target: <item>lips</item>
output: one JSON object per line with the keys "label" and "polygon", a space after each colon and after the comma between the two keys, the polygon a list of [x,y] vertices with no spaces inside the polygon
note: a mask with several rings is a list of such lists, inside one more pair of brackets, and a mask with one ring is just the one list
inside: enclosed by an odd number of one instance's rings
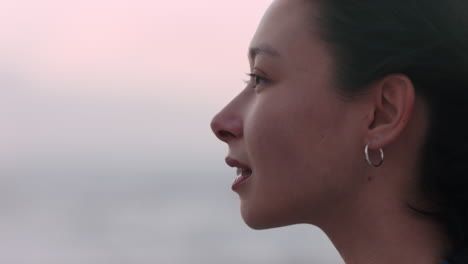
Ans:
{"label": "lips", "polygon": [[244,169],[238,168],[237,171],[237,176],[235,180],[233,181],[232,186],[232,190],[234,190],[235,191],[238,187],[249,179],[252,175],[252,170],[248,169]]}
{"label": "lips", "polygon": [[227,157],[225,160],[227,164],[231,167],[237,167],[237,176],[232,185],[232,190],[236,190],[239,186],[245,182],[252,176],[253,172],[253,171],[249,166],[230,157]]}
{"label": "lips", "polygon": [[238,160],[232,158],[228,156],[225,160],[228,166],[229,165],[231,167],[235,167],[243,169],[249,169],[251,168],[247,165],[238,161]]}

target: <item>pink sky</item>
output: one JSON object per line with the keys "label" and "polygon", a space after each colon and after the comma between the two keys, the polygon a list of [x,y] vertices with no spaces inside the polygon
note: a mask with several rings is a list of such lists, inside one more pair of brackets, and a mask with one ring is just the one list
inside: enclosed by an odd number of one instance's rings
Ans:
{"label": "pink sky", "polygon": [[[114,131],[124,131],[132,129],[134,135],[146,131],[149,124],[158,128],[158,135],[174,136],[174,126],[170,128],[164,124],[175,124],[181,133],[185,133],[186,121],[190,119],[210,142],[215,143],[209,130],[209,119],[244,88],[244,73],[248,71],[247,47],[269,0],[251,1],[244,0],[228,1],[204,0],[200,1],[120,0],[5,0],[0,6],[0,88],[2,92],[0,120],[4,129],[0,138],[0,144],[11,151],[16,149],[19,156],[32,152],[32,146],[44,142],[55,144],[96,140],[100,144],[106,137],[99,132],[110,128]],[[142,141],[150,141],[157,137],[153,132],[144,137],[140,135]],[[112,140],[119,141],[129,141],[133,138],[123,135]],[[97,125],[102,126],[102,130],[90,129]],[[18,145],[29,146],[23,151]],[[62,135],[62,141],[55,135]],[[167,127],[167,133],[161,131]],[[40,153],[42,147],[36,147]]]}
{"label": "pink sky", "polygon": [[[250,1],[244,0],[228,1],[205,0],[201,1],[119,0],[82,0],[78,1],[50,0],[8,0],[3,2],[0,11],[0,62],[0,68],[5,67],[26,73],[29,78],[54,82],[92,80],[106,81],[108,80],[132,83],[143,83],[147,86],[154,84],[155,92],[160,92],[167,83],[173,85],[182,80],[178,92],[207,91],[220,91],[219,83],[242,86],[240,79],[248,68],[246,56],[247,46],[264,11],[270,0]],[[78,89],[87,89],[78,85]],[[228,91],[229,97],[234,91]]]}

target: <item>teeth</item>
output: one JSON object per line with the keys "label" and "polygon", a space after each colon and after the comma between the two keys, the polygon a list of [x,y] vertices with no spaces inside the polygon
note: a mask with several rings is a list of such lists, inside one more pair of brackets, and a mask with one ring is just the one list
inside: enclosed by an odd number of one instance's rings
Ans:
{"label": "teeth", "polygon": [[252,170],[251,169],[247,169],[237,168],[237,171],[236,172],[238,176],[240,176],[244,174],[252,174]]}
{"label": "teeth", "polygon": [[246,181],[251,178],[252,174],[253,173],[251,169],[247,169],[237,168],[237,177],[234,179],[233,184],[233,191],[238,186]]}

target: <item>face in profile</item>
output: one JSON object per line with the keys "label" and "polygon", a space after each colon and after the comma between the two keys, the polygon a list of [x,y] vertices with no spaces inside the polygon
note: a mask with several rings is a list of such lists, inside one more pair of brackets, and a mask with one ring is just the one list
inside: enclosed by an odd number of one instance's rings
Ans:
{"label": "face in profile", "polygon": [[[362,150],[363,143],[360,137],[359,102],[344,100],[333,87],[333,62],[332,55],[318,35],[318,26],[315,20],[320,9],[313,4],[298,0],[277,0],[268,8],[249,46],[249,62],[252,76],[247,86],[212,119],[211,126],[217,137],[229,145],[228,162],[231,166],[244,167],[243,175],[234,182],[233,189],[240,196],[242,217],[249,226],[256,229],[268,228],[299,223],[311,223],[316,224],[324,219],[335,210],[346,205],[346,200],[356,192],[359,182],[356,178],[365,167]],[[233,173],[233,180],[237,176]]]}

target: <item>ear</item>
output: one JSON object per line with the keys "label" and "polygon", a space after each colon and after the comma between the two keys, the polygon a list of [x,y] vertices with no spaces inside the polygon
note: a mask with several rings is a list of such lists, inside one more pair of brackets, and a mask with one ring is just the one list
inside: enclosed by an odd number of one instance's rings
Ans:
{"label": "ear", "polygon": [[367,121],[366,136],[364,144],[369,143],[369,148],[376,149],[385,147],[397,139],[407,125],[413,110],[415,102],[415,90],[412,82],[405,74],[391,74],[372,84],[371,90],[371,106]]}

